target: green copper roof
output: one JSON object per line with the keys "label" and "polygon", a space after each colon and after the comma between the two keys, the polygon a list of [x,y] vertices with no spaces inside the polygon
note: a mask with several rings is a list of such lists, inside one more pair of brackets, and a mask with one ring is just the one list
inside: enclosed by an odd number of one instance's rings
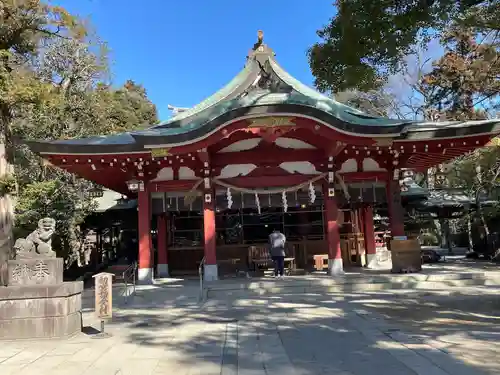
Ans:
{"label": "green copper roof", "polygon": [[163,127],[202,112],[211,107],[225,100],[229,97],[244,83],[254,70],[254,66],[251,64],[247,64],[242,71],[241,71],[224,87],[195,106],[183,112],[181,112],[156,126],[154,127]]}
{"label": "green copper roof", "polygon": [[[165,128],[183,128],[166,134],[177,134],[192,130],[205,122],[210,121],[225,112],[244,107],[264,105],[294,104],[312,107],[325,112],[345,122],[361,125],[380,126],[394,126],[409,121],[394,120],[368,115],[356,109],[338,102],[318,92],[297,80],[278,65],[274,58],[274,53],[266,47],[262,60],[250,57],[244,69],[225,86],[220,90],[197,105],[185,111],[178,114],[156,126],[152,129]],[[275,92],[272,88],[263,90],[253,86],[259,78],[259,74],[266,74],[290,88],[289,93]],[[178,124],[183,120],[190,119],[189,124]],[[249,93],[243,97],[242,93]]]}
{"label": "green copper roof", "polygon": [[274,52],[264,44],[258,42],[247,58],[245,66],[227,85],[197,105],[174,116],[158,125],[145,130],[129,132],[116,135],[50,142],[29,142],[32,149],[37,152],[97,152],[119,152],[144,151],[146,145],[162,144],[174,146],[178,144],[193,143],[218,129],[225,124],[245,116],[266,116],[284,114],[310,117],[340,131],[367,137],[376,136],[409,139],[420,139],[438,137],[451,137],[473,133],[498,133],[500,129],[500,120],[491,120],[484,122],[423,123],[371,116],[327,97],[298,81],[279,66],[274,57]]}
{"label": "green copper roof", "polygon": [[334,107],[341,111],[345,111],[364,116],[369,117],[376,118],[376,117],[366,114],[359,110],[348,106],[334,100],[324,95],[304,84],[292,76],[283,69],[274,59],[270,59],[270,63],[273,70],[282,80],[291,86],[299,93],[310,98],[310,99],[322,102],[331,103],[330,107]]}
{"label": "green copper roof", "polygon": [[199,111],[194,117],[194,107],[191,115],[193,117],[188,124],[178,127],[169,127],[164,125],[171,124],[178,120],[177,116],[169,122],[150,129],[138,131],[130,134],[152,135],[156,134],[165,136],[190,132],[219,117],[224,114],[239,108],[289,104],[305,106],[317,109],[329,114],[345,122],[353,124],[371,126],[393,126],[408,123],[407,121],[395,120],[366,116],[359,116],[359,112],[357,113],[344,110],[340,104],[323,96],[322,100],[314,99],[299,92],[285,93],[274,93],[267,90],[260,90],[248,94],[247,96],[225,101],[221,101],[211,107],[209,111]]}

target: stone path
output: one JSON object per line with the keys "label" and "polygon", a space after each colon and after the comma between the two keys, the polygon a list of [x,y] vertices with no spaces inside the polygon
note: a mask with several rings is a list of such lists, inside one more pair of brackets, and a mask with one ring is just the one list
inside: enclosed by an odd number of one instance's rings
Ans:
{"label": "stone path", "polygon": [[[196,304],[196,288],[186,290],[158,288],[145,289],[127,305],[120,302],[113,320],[106,328],[113,336],[106,339],[95,339],[84,333],[65,341],[11,342],[0,344],[0,375],[77,375],[88,374],[103,375],[148,374],[209,375],[213,374],[234,375],[294,374],[307,375],[356,375],[380,373],[387,375],[461,375],[488,374],[488,372],[471,367],[434,345],[407,334],[402,327],[391,324],[376,312],[366,310],[353,300],[331,296],[306,296],[270,297],[266,299],[209,301],[202,306]],[[99,327],[88,308],[83,317],[85,326]]]}

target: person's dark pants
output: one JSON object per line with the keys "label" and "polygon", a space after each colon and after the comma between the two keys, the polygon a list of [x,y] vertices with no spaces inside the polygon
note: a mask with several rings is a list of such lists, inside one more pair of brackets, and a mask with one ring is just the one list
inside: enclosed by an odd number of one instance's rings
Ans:
{"label": "person's dark pants", "polygon": [[272,259],[274,263],[274,272],[275,276],[278,276],[278,274],[281,276],[285,275],[284,274],[284,256],[272,256]]}

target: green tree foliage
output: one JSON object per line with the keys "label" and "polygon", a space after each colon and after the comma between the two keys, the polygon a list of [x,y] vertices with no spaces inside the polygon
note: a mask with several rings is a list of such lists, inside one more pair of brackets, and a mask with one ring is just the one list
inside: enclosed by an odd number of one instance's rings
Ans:
{"label": "green tree foliage", "polygon": [[133,80],[128,80],[122,87],[114,90],[109,90],[109,87],[101,86],[98,91],[100,98],[103,102],[106,110],[106,122],[109,127],[115,130],[123,131],[141,128],[146,128],[158,122],[156,106],[148,100],[146,92],[142,85],[136,84]]}
{"label": "green tree foliage", "polygon": [[336,93],[335,96],[335,100],[370,115],[380,117],[386,117],[394,113],[394,97],[390,94],[380,89],[378,90],[370,90],[366,92],[355,90],[348,90]]}
{"label": "green tree foliage", "polygon": [[427,94],[427,107],[436,109],[448,119],[465,120],[484,119],[495,115],[495,113],[487,113],[496,107],[496,100],[500,95],[500,39],[490,38],[488,34],[476,34],[473,29],[454,24],[448,31],[443,34],[441,41],[445,49],[443,56],[433,63],[432,70],[422,77],[421,87]]}
{"label": "green tree foliage", "polygon": [[[456,24],[443,34],[441,41],[444,47],[444,55],[434,62],[431,70],[422,77],[420,86],[425,95],[427,100],[424,104],[427,110],[436,114],[442,119],[455,120],[479,120],[496,116],[496,106],[500,93],[500,43],[494,38],[490,38],[489,33],[475,33],[472,28]],[[473,200],[479,201],[480,195],[491,197],[499,187],[500,163],[500,148],[496,143],[453,161],[449,179],[452,186],[464,189]]]}
{"label": "green tree foliage", "polygon": [[500,2],[496,0],[425,0],[382,0],[378,1],[366,0],[338,0],[333,3],[337,10],[336,14],[325,27],[317,32],[321,40],[309,49],[309,59],[312,72],[315,77],[315,83],[319,90],[336,92],[351,89],[366,91],[383,86],[388,76],[398,71],[405,62],[405,58],[412,53],[419,44],[427,42],[431,38],[438,36],[453,24],[460,23],[481,32],[500,31]]}
{"label": "green tree foliage", "polygon": [[[473,28],[457,23],[442,34],[441,42],[444,48],[444,53],[442,57],[433,62],[432,69],[422,76],[419,86],[426,100],[423,104],[425,113],[433,113],[432,117],[442,120],[477,120],[495,117],[500,95],[500,43],[497,35],[490,32],[479,32]],[[497,217],[500,212],[496,206],[483,207],[481,203],[485,198],[491,201],[497,199],[500,186],[500,147],[495,143],[452,161],[447,178],[450,187],[462,189],[476,205],[477,210],[469,212],[464,218],[469,236],[469,244],[473,244],[472,228],[477,222],[487,236],[489,232],[488,218]]]}
{"label": "green tree foliage", "polygon": [[[500,0],[429,1],[411,0],[384,0],[380,1],[358,0],[336,0],[335,5],[338,12],[323,29],[317,31],[321,41],[312,46],[309,52],[309,60],[318,90],[329,92],[362,92],[357,97],[362,99],[370,92],[384,92],[387,88],[388,77],[396,75],[411,79],[409,100],[395,97],[396,103],[405,104],[399,114],[408,114],[409,119],[444,120],[473,120],[497,117],[500,94]],[[451,186],[461,188],[474,200],[487,196],[494,199],[499,188],[500,154],[498,146],[490,146],[453,161],[448,178]],[[406,77],[401,72],[408,72],[408,63],[415,55],[421,63],[421,50],[427,46],[430,39],[439,39],[444,50],[443,55],[434,61],[430,70],[419,65],[414,77]],[[498,211],[480,209],[477,216],[488,233],[485,217],[489,214],[497,215]],[[347,103],[363,110],[364,103],[350,99]]]}
{"label": "green tree foliage", "polygon": [[18,188],[16,211],[18,231],[25,233],[34,229],[39,218],[49,216],[56,218],[59,237],[57,252],[71,261],[79,247],[78,225],[94,208],[89,192],[93,185],[46,163],[20,142],[14,142],[15,139],[66,139],[114,133],[142,128],[158,122],[156,108],[147,97],[145,89],[140,85],[130,81],[117,88],[108,83],[108,55],[106,45],[84,27],[82,22],[63,9],[39,0],[7,0],[0,3],[0,105],[1,137],[7,147],[9,162],[13,164]]}

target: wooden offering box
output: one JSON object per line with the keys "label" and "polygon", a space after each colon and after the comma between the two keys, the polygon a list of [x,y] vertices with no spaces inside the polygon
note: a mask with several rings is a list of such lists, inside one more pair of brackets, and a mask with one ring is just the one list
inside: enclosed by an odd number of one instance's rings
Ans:
{"label": "wooden offering box", "polygon": [[392,272],[397,273],[420,272],[422,268],[421,263],[421,249],[418,240],[414,239],[410,239],[408,240],[391,240],[392,266]]}

